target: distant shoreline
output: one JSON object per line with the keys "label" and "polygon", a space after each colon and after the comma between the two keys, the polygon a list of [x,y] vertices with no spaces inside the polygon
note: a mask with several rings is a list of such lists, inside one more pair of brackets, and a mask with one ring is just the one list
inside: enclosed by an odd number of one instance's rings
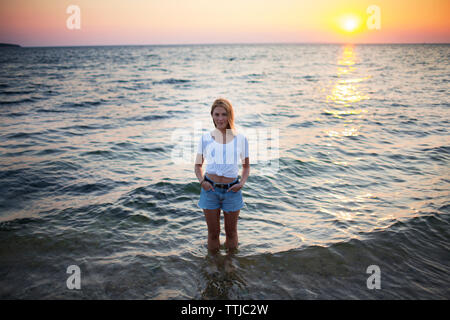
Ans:
{"label": "distant shoreline", "polygon": [[0,48],[5,47],[11,47],[20,48],[21,46],[16,44],[0,43]]}
{"label": "distant shoreline", "polygon": [[4,43],[0,43],[0,48],[72,48],[95,47],[162,47],[185,46],[219,46],[228,45],[232,46],[247,45],[252,45],[256,46],[261,45],[372,45],[376,46],[385,45],[450,45],[450,42],[436,42],[401,43],[361,43],[327,42],[275,42],[247,43],[243,42],[243,43],[178,43],[156,44],[118,44],[92,45],[60,45],[52,46],[54,45],[38,46],[23,46],[16,44]]}
{"label": "distant shoreline", "polygon": [[246,45],[256,45],[254,46],[263,45],[348,45],[372,45],[376,46],[383,45],[450,45],[450,43],[439,42],[433,43],[434,42],[414,43],[338,43],[304,42],[285,42],[273,43],[267,42],[269,43],[203,43],[169,44],[118,44],[96,45],[68,45],[46,46],[26,46],[23,48],[62,48],[103,47],[161,47],[184,46],[218,46],[229,45],[233,46]]}

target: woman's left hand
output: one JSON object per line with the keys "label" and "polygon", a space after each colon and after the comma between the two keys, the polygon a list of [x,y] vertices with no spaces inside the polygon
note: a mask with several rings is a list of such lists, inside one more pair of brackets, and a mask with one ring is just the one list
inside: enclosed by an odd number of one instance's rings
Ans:
{"label": "woman's left hand", "polygon": [[243,185],[240,183],[238,183],[230,187],[227,191],[228,193],[229,191],[238,192],[241,188],[242,190]]}

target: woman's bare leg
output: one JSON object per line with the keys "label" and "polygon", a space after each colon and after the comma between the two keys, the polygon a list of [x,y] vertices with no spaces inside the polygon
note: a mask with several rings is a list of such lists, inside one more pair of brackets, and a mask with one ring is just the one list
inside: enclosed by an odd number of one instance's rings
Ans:
{"label": "woman's bare leg", "polygon": [[235,249],[236,249],[238,245],[238,241],[237,224],[240,210],[232,212],[224,212],[224,219],[226,238],[225,247],[230,250]]}
{"label": "woman's bare leg", "polygon": [[220,208],[218,209],[203,209],[206,221],[208,228],[208,250],[214,253],[218,251],[220,247],[220,242],[219,238],[220,232]]}

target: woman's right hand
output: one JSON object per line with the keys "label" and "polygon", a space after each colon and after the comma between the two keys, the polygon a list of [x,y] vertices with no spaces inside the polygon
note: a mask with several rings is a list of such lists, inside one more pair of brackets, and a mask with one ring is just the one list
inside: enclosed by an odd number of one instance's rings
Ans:
{"label": "woman's right hand", "polygon": [[214,189],[210,182],[208,181],[203,181],[202,184],[202,188],[206,191],[211,190],[211,188],[214,192]]}

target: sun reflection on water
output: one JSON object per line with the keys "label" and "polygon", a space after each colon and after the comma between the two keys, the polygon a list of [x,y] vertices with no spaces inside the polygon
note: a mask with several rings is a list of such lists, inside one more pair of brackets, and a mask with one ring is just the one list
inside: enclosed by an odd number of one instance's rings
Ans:
{"label": "sun reflection on water", "polygon": [[[354,45],[345,45],[337,61],[336,80],[328,87],[324,93],[326,107],[322,109],[322,114],[332,120],[337,119],[337,125],[335,121],[330,121],[329,126],[323,129],[324,134],[323,137],[326,141],[329,147],[333,146],[333,141],[351,138],[358,138],[362,133],[360,120],[365,118],[368,111],[362,104],[365,100],[371,99],[364,87],[367,81],[371,76],[366,74],[358,68],[359,62]],[[372,218],[366,215],[366,209],[365,202],[369,199],[373,198],[372,194],[364,192],[343,196],[336,194],[336,201],[333,207],[321,208],[321,211],[330,215],[336,222],[345,223],[340,230],[343,235],[351,236],[352,230],[354,231],[358,229],[356,221],[371,220]],[[337,157],[330,160],[334,166],[341,167],[351,167],[361,159],[355,158],[341,158]]]}
{"label": "sun reflection on water", "polygon": [[[368,100],[369,96],[360,91],[360,83],[370,78],[370,76],[362,77],[357,76],[356,73],[357,69],[354,65],[357,63],[357,59],[353,45],[348,45],[344,47],[342,55],[338,60],[338,65],[337,76],[339,79],[334,85],[329,95],[327,95],[326,100],[327,104],[331,104],[335,107],[351,107],[355,104],[363,100]],[[336,113],[332,112],[335,116],[339,117],[342,113]]]}
{"label": "sun reflection on water", "polygon": [[344,120],[344,128],[331,128],[323,130],[328,138],[355,137],[360,135],[360,128],[354,124],[355,120],[363,118],[368,111],[358,105],[363,101],[370,99],[369,95],[364,92],[362,88],[365,81],[370,78],[370,75],[361,76],[360,70],[357,69],[358,59],[353,45],[346,45],[343,49],[342,53],[337,62],[338,67],[336,72],[338,80],[332,86],[329,94],[326,95],[326,101],[327,107],[322,110],[323,114],[335,118]]}

